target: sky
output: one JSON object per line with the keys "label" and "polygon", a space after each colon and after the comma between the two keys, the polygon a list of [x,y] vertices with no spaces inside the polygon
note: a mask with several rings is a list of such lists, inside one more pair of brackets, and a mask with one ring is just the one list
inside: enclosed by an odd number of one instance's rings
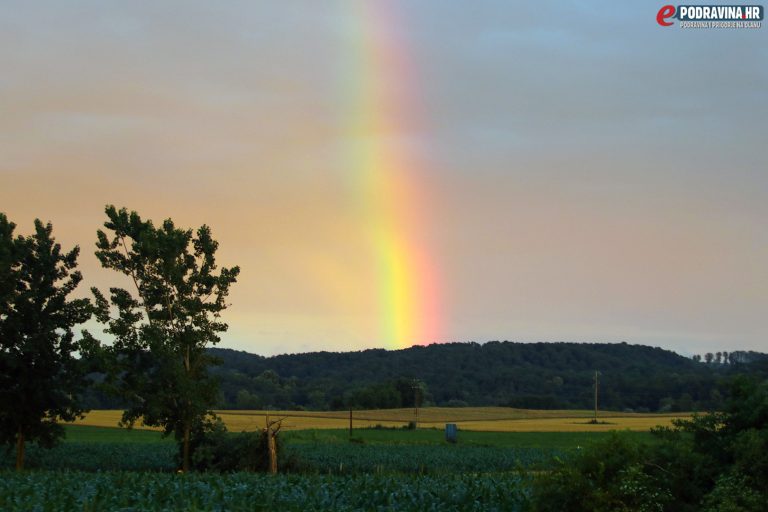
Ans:
{"label": "sky", "polygon": [[658,26],[655,15],[663,3],[456,1],[141,2],[143,1],[0,2],[0,210],[29,234],[35,218],[53,222],[55,235],[65,248],[80,245],[84,288],[125,284],[94,258],[95,231],[105,222],[104,205],[126,207],[157,223],[168,217],[186,228],[209,224],[220,245],[218,262],[243,269],[223,318],[231,326],[219,345],[262,354],[394,348],[440,342],[504,340],[530,341],[625,342],[658,346],[686,354],[739,349],[768,351],[768,173],[764,155],[768,122],[768,29],[686,29]]}

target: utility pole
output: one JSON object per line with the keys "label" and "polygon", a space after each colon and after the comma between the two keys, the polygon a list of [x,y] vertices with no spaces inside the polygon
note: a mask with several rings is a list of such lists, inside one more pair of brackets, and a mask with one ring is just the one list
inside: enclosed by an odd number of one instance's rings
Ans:
{"label": "utility pole", "polygon": [[418,404],[419,392],[420,388],[418,380],[414,379],[413,384],[412,382],[412,387],[414,391],[414,416],[415,420],[414,422],[415,428],[418,428],[418,410],[419,402]]}
{"label": "utility pole", "polygon": [[594,416],[593,423],[597,424],[598,410],[598,399],[599,377],[599,371],[596,370],[594,377]]}

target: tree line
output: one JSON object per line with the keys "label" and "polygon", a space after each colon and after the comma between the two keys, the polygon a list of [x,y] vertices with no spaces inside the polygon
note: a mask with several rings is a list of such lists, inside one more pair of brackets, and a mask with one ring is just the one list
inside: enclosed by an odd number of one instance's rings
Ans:
{"label": "tree line", "polygon": [[[111,287],[106,293],[92,287],[92,298],[73,298],[73,294],[83,278],[77,269],[78,246],[66,252],[54,239],[52,226],[35,219],[33,236],[15,235],[16,225],[0,213],[0,441],[16,449],[16,469],[23,468],[25,443],[33,441],[50,446],[64,435],[59,421],[72,421],[86,412],[82,397],[97,379],[100,387],[118,398],[124,409],[122,424],[131,425],[140,420],[146,425],[163,428],[166,435],[174,434],[181,447],[182,469],[189,470],[191,437],[208,422],[217,396],[216,382],[207,369],[214,361],[205,348],[218,342],[227,325],[221,319],[229,290],[239,274],[239,267],[218,267],[215,256],[218,246],[207,225],[194,230],[177,228],[170,218],[158,226],[129,210],[106,206],[104,228],[96,232],[96,255],[103,267],[128,277],[131,288]],[[100,322],[113,342],[104,346],[81,325],[93,318]]]}
{"label": "tree line", "polygon": [[722,365],[729,365],[751,363],[765,359],[766,355],[764,354],[752,351],[717,351],[716,353],[708,352],[702,355],[696,354],[692,356],[692,360],[700,363]]}
{"label": "tree line", "polygon": [[[582,409],[594,407],[594,370],[601,372],[599,407],[607,410],[641,412],[671,412],[715,409],[721,406],[728,393],[727,378],[733,374],[766,373],[768,355],[756,352],[733,351],[729,353],[729,364],[704,364],[663,349],[631,344],[520,343],[491,341],[486,343],[452,343],[390,351],[378,349],[341,353],[321,352],[265,357],[232,349],[210,348],[209,353],[221,364],[210,369],[219,383],[216,409],[279,409],[338,410],[412,407],[415,399],[412,382],[419,381],[419,398],[423,404],[447,407],[476,406],[503,406],[538,409]],[[122,408],[125,404],[112,395],[91,387],[83,398],[91,409]]]}
{"label": "tree line", "polygon": [[749,361],[724,365],[706,365],[662,348],[628,344],[550,343],[521,343],[492,341],[485,343],[455,343],[420,346],[394,351],[376,349],[343,353],[321,352],[264,357],[240,351],[213,348],[209,351],[223,364],[211,370],[220,380],[219,407],[229,409],[291,409],[328,410],[411,407],[415,398],[410,383],[418,379],[424,404],[448,407],[471,406],[502,406],[543,409],[588,409],[594,406],[594,371],[600,370],[599,407],[615,411],[658,412],[705,410],[720,407],[728,393],[727,379],[731,374],[765,372],[766,354],[749,353]]}

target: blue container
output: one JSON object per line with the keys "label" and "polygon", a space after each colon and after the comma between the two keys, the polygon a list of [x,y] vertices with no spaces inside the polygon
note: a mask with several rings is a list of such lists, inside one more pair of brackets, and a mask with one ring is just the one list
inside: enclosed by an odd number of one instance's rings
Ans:
{"label": "blue container", "polygon": [[445,437],[447,442],[452,443],[456,443],[458,439],[457,440],[458,429],[456,424],[446,424],[445,429]]}

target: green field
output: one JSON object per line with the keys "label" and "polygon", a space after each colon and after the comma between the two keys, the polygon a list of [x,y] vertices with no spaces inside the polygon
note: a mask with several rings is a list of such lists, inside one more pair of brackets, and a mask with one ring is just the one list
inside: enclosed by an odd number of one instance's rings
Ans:
{"label": "green field", "polygon": [[[581,432],[559,433],[459,432],[459,443],[453,445],[445,442],[442,431],[434,429],[371,429],[355,429],[352,439],[347,430],[311,430],[281,432],[280,470],[299,473],[456,473],[471,472],[494,473],[527,469],[545,469],[555,457],[562,458],[610,434],[602,432],[587,433]],[[27,449],[27,467],[31,469],[45,469],[91,471],[152,471],[171,472],[177,468],[175,442],[155,431],[68,425],[66,441],[52,449],[42,449],[33,444]],[[626,432],[622,434],[638,441],[650,440],[650,434],[643,432]],[[11,455],[7,454],[0,467],[10,468],[13,462]]]}
{"label": "green field", "polygon": [[[569,450],[581,447],[611,435],[609,432],[494,432],[460,431],[458,437],[460,445],[514,448],[539,448]],[[370,428],[353,430],[352,441],[376,445],[412,445],[416,444],[439,445],[446,444],[443,431],[438,429],[420,429],[416,430],[398,429],[383,429]],[[307,443],[330,444],[349,443],[349,430],[333,429],[331,430],[311,430],[289,431],[283,434],[287,443],[301,444]],[[649,441],[653,438],[650,432],[628,431],[621,434],[638,440]]]}
{"label": "green field", "polygon": [[161,432],[149,430],[118,428],[94,427],[71,425],[65,425],[66,436],[65,442],[111,443],[173,443],[172,438],[164,438]]}
{"label": "green field", "polygon": [[39,510],[48,512],[93,511],[307,511],[355,511],[359,510],[404,511],[515,511],[520,509],[524,488],[518,475],[507,474],[479,477],[472,475],[413,476],[409,475],[273,475],[239,473],[224,475],[206,473],[185,475],[112,472],[106,473],[52,472],[34,472],[22,473],[0,472],[0,511],[9,512]]}
{"label": "green field", "polygon": [[[566,451],[582,447],[611,435],[609,432],[491,432],[459,431],[459,445],[507,448],[533,448],[554,449]],[[88,443],[173,443],[173,439],[164,437],[160,432],[147,430],[71,425],[65,425],[66,434],[65,443],[79,442]],[[367,428],[353,430],[352,444],[385,445],[393,446],[402,445],[446,445],[443,431],[438,429],[425,429],[411,430],[395,428]],[[349,431],[344,429],[306,429],[308,430],[287,431],[280,434],[284,442],[289,445],[325,444],[335,446],[350,443]],[[649,432],[635,431],[626,431],[621,434],[636,440],[649,442],[654,438]]]}
{"label": "green field", "polygon": [[[176,443],[154,431],[67,425],[67,440],[49,451],[30,445],[27,459],[30,472],[12,473],[12,454],[6,454],[0,472],[0,510],[91,510],[414,510],[519,510],[528,488],[525,481],[532,471],[545,470],[583,447],[610,434],[603,432],[459,432],[459,443],[447,444],[440,429],[357,429],[350,440],[348,430],[306,430],[281,432],[280,475],[242,473],[220,474],[211,473],[177,474]],[[648,440],[651,435],[645,432],[624,432],[630,439]]]}

